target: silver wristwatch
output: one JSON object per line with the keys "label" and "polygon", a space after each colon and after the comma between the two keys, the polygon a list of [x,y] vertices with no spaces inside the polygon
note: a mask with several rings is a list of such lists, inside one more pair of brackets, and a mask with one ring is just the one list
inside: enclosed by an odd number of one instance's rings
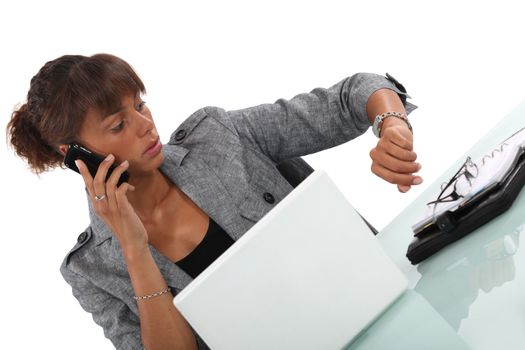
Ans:
{"label": "silver wristwatch", "polygon": [[374,120],[373,127],[373,132],[375,136],[379,138],[380,136],[383,120],[389,117],[395,117],[404,120],[407,124],[409,128],[410,131],[413,132],[412,127],[406,115],[402,113],[396,112],[386,112],[384,113],[376,116]]}

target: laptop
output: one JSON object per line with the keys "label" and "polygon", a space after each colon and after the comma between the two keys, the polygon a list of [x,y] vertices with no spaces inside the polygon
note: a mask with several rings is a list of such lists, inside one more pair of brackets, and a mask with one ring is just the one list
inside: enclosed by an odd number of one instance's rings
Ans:
{"label": "laptop", "polygon": [[211,349],[265,349],[340,349],[346,346],[406,290],[408,283],[405,277],[388,257],[371,231],[324,171],[317,170],[308,177],[174,298],[174,304]]}

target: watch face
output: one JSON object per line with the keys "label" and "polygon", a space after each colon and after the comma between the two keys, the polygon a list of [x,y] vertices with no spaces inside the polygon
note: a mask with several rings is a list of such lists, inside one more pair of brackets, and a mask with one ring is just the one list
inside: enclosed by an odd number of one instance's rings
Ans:
{"label": "watch face", "polygon": [[372,129],[375,136],[379,138],[380,136],[380,129],[379,125],[380,125],[384,117],[382,116],[384,115],[377,115],[375,118]]}

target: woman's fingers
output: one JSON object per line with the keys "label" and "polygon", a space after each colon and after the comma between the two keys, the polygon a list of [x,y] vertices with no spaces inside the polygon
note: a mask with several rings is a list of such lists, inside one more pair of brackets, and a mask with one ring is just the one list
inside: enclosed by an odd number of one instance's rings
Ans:
{"label": "woman's fingers", "polygon": [[[110,189],[108,194],[108,187],[105,180],[110,167],[116,158],[110,153],[99,166],[96,174],[94,178],[91,175],[84,162],[78,158],[75,162],[84,180],[88,192],[98,212],[102,214],[107,210],[107,206],[102,204],[110,203],[111,204],[116,205],[113,193],[115,191]],[[101,198],[100,200],[96,198]]]}
{"label": "woman's fingers", "polygon": [[[414,175],[410,173],[401,173],[395,172],[375,162],[374,162],[372,166],[372,172],[376,175],[391,183],[404,186],[408,186],[417,185],[422,183],[422,178]],[[405,187],[401,187],[400,190],[404,189],[409,190]]]}
{"label": "woman's fingers", "polygon": [[422,177],[414,175],[421,169],[421,165],[415,161],[417,158],[417,154],[411,150],[411,145],[407,144],[399,145],[387,140],[382,139],[374,149],[370,152],[370,156],[373,160],[371,169],[373,173],[392,184],[396,184],[400,192],[406,192],[410,189],[412,185],[417,185],[423,182]]}
{"label": "woman's fingers", "polygon": [[382,150],[386,153],[398,159],[413,162],[417,160],[417,155],[414,151],[404,148],[393,142],[384,140],[380,140],[377,145],[377,149]]}
{"label": "woman's fingers", "polygon": [[371,169],[374,174],[393,184],[396,184],[399,192],[406,192],[410,189],[412,185],[417,185],[423,182],[422,177],[414,175],[421,169],[421,165],[416,162],[417,155],[413,150],[413,138],[411,133],[404,125],[401,127],[395,125],[385,129],[376,147],[370,152],[370,156],[373,160]]}
{"label": "woman's fingers", "polygon": [[129,203],[126,194],[128,190],[133,191],[134,191],[134,187],[128,183],[123,183],[118,188],[115,193],[115,198],[117,206],[120,212],[125,215],[129,213],[131,209],[132,212],[134,210],[133,209]]}
{"label": "woman's fingers", "polygon": [[93,186],[95,195],[100,197],[107,196],[106,189],[106,181],[105,181],[109,168],[114,162],[115,158],[111,153],[101,163],[98,168],[97,172],[93,180]]}
{"label": "woman's fingers", "polygon": [[[413,161],[408,160],[405,158],[400,158],[392,155],[389,150],[383,150],[378,147],[370,151],[370,156],[375,163],[377,163],[391,171],[397,173],[402,173],[407,174],[414,173],[420,170],[421,166],[420,164]],[[413,155],[410,155],[409,159],[414,159]],[[393,153],[396,154],[395,150]]]}
{"label": "woman's fingers", "polygon": [[117,188],[118,182],[122,173],[127,170],[129,166],[129,162],[126,160],[114,169],[107,182],[106,186],[106,190],[110,204],[116,208],[118,208],[119,204],[116,196],[116,192],[118,192],[118,188],[122,187],[126,182]]}
{"label": "woman's fingers", "polygon": [[79,170],[81,175],[83,179],[87,190],[90,197],[93,198],[94,196],[92,183],[93,179],[87,168],[85,164],[82,160],[78,159],[74,161],[76,165]]}
{"label": "woman's fingers", "polygon": [[115,187],[115,189],[118,185],[118,181],[119,181],[122,174],[127,170],[129,166],[129,163],[126,159],[124,162],[120,163],[120,165],[114,168],[114,169],[107,181],[108,186]]}
{"label": "woman's fingers", "polygon": [[403,193],[405,193],[409,191],[411,187],[412,186],[398,185],[397,186],[398,190]]}
{"label": "woman's fingers", "polygon": [[382,133],[379,143],[384,142],[392,143],[404,149],[411,151],[413,150],[413,136],[410,130],[404,125],[400,126],[396,125],[394,126],[385,128]]}

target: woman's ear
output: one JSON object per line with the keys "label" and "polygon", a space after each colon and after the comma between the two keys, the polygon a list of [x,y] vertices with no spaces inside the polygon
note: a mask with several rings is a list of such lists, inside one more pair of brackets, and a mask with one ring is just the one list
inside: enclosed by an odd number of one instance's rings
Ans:
{"label": "woman's ear", "polygon": [[68,150],[69,146],[70,145],[64,144],[60,144],[58,148],[59,152],[64,156],[65,156]]}

